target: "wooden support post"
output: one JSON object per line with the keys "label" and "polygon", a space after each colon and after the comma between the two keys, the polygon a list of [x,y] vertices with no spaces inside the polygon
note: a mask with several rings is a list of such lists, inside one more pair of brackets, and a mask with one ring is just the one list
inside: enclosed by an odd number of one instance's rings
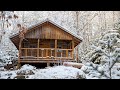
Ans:
{"label": "wooden support post", "polygon": [[48,49],[46,49],[46,58],[49,58],[47,57],[48,55]]}
{"label": "wooden support post", "polygon": [[72,59],[74,59],[74,41],[72,39]]}
{"label": "wooden support post", "polygon": [[21,65],[20,62],[20,57],[22,56],[21,53],[21,47],[22,39],[20,39],[19,46],[19,48],[18,59],[17,69],[19,69]]}
{"label": "wooden support post", "polygon": [[22,66],[21,65],[19,62],[17,65],[17,69],[18,69]]}
{"label": "wooden support post", "polygon": [[18,59],[18,64],[20,64],[20,60],[21,54],[21,45],[22,41],[21,38],[19,44],[19,48]]}
{"label": "wooden support post", "polygon": [[47,67],[51,65],[49,64],[51,63],[47,62]]}
{"label": "wooden support post", "polygon": [[40,49],[42,50],[42,59],[43,57],[43,53],[44,49]]}
{"label": "wooden support post", "polygon": [[68,59],[68,50],[66,50],[66,56]]}
{"label": "wooden support post", "polygon": [[78,45],[77,48],[77,55],[76,59],[77,63],[79,63],[78,58]]}
{"label": "wooden support post", "polygon": [[53,58],[53,50],[55,49],[50,49],[51,51],[51,58]]}
{"label": "wooden support post", "polygon": [[25,56],[27,56],[27,49],[25,49]]}
{"label": "wooden support post", "polygon": [[70,42],[70,49],[72,49],[72,42]]}
{"label": "wooden support post", "polygon": [[39,47],[40,43],[39,45],[40,41],[38,38],[38,42],[37,45],[38,43],[37,48],[37,59],[39,59]]}
{"label": "wooden support post", "polygon": [[57,40],[55,40],[55,60],[57,56]]}

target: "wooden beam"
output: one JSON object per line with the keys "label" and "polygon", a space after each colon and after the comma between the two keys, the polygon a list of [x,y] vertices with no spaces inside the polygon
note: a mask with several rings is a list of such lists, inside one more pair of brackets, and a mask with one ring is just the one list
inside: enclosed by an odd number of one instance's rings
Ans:
{"label": "wooden beam", "polygon": [[74,60],[74,41],[72,39],[72,57]]}
{"label": "wooden beam", "polygon": [[49,61],[48,63],[47,61],[47,67],[51,66],[50,65]]}
{"label": "wooden beam", "polygon": [[22,39],[20,37],[19,47],[18,60],[17,69],[19,69],[21,65],[20,62],[20,57],[22,56],[21,53],[21,47]]}
{"label": "wooden beam", "polygon": [[48,49],[46,49],[46,59],[48,55]]}
{"label": "wooden beam", "polygon": [[42,59],[43,57],[43,50],[44,52],[43,48],[41,51],[42,51],[41,55],[42,53]]}
{"label": "wooden beam", "polygon": [[37,49],[37,58],[39,58],[39,50],[40,40],[38,38]]}
{"label": "wooden beam", "polygon": [[21,38],[19,44],[19,48],[18,59],[18,63],[20,63],[21,51],[21,46],[22,40]]}
{"label": "wooden beam", "polygon": [[[41,60],[43,59],[39,60],[31,60],[27,59],[29,60],[22,60],[19,62],[24,63],[53,63],[53,60]],[[66,60],[69,62],[75,62],[75,60]],[[54,62],[55,63],[59,63],[56,59]],[[64,63],[64,60],[63,61]]]}
{"label": "wooden beam", "polygon": [[72,43],[70,41],[70,49],[72,49]]}
{"label": "wooden beam", "polygon": [[25,56],[27,56],[27,49],[25,49]]}
{"label": "wooden beam", "polygon": [[19,69],[21,67],[20,60],[19,63],[17,65],[17,69]]}
{"label": "wooden beam", "polygon": [[66,50],[66,57],[68,57],[68,50]]}
{"label": "wooden beam", "polygon": [[[26,49],[29,50],[33,50],[38,48],[22,48],[21,47],[22,50]],[[43,50],[41,49],[45,49],[46,51],[46,49],[50,50],[53,49],[54,50],[56,48],[39,48],[39,49]],[[72,49],[58,49],[61,50],[71,50],[72,52]]]}
{"label": "wooden beam", "polygon": [[77,48],[77,58],[76,59],[79,64],[79,62],[78,59],[79,61],[78,56],[78,45]]}
{"label": "wooden beam", "polygon": [[57,39],[55,39],[55,60],[57,56]]}
{"label": "wooden beam", "polygon": [[[20,48],[23,49],[32,49],[30,50],[35,49],[39,49],[37,48]],[[41,49],[55,49],[53,48],[38,48]]]}

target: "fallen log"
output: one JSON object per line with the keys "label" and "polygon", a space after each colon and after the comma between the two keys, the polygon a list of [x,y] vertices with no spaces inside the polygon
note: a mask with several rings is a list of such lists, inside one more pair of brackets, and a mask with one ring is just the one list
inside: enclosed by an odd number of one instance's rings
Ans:
{"label": "fallen log", "polygon": [[80,68],[79,69],[85,64],[80,63],[70,62],[63,62],[63,65],[66,66],[71,66],[76,68]]}

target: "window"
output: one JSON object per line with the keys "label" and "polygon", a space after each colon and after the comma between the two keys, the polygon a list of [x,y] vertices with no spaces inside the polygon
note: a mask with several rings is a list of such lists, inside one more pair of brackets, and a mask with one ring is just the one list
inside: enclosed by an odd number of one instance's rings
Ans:
{"label": "window", "polygon": [[37,48],[37,44],[30,44],[30,48]]}
{"label": "window", "polygon": [[57,48],[62,49],[62,41],[58,41]]}
{"label": "window", "polygon": [[29,42],[23,42],[23,48],[29,48]]}
{"label": "window", "polygon": [[50,48],[55,48],[55,44],[54,41],[50,41]]}

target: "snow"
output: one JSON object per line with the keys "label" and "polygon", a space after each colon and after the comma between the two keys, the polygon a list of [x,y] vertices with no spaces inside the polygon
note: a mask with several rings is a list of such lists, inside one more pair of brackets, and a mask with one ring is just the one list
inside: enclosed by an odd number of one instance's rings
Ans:
{"label": "snow", "polygon": [[37,68],[28,64],[26,64],[22,66],[19,70],[35,70]]}
{"label": "snow", "polygon": [[55,67],[50,67],[46,69],[41,69],[36,71],[35,75],[28,77],[31,79],[76,79],[77,72],[78,73],[80,74],[78,75],[83,75],[84,78],[85,76],[85,74],[79,69],[71,67],[61,66],[53,66]]}
{"label": "snow", "polygon": [[[26,79],[78,79],[79,76],[85,79],[109,79],[109,74],[107,73],[106,72],[104,76],[102,73],[102,70],[103,72],[105,68],[104,67],[100,65],[96,65],[91,63],[87,63],[86,65],[83,65],[81,69],[75,68],[71,66],[61,66],[63,65],[59,66],[47,67],[43,69],[36,69],[35,67],[28,64],[23,65],[20,69],[16,70],[5,70],[2,66],[0,69],[0,79],[17,79],[16,76],[25,76]],[[120,79],[120,63],[116,63],[112,69],[112,79]],[[30,71],[34,72],[31,74],[29,74]],[[98,68],[93,68],[96,67]],[[95,70],[98,69],[100,70]]]}
{"label": "snow", "polygon": [[100,72],[101,72],[103,71],[103,67],[101,67],[103,66],[99,67],[96,69]]}
{"label": "snow", "polygon": [[120,79],[120,63],[115,63],[115,64],[112,69],[112,79]]}
{"label": "snow", "polygon": [[0,79],[13,79],[16,75],[16,71],[0,71]]}
{"label": "snow", "polygon": [[[103,65],[97,65],[96,63],[97,68],[92,67],[96,65],[93,64],[93,66],[91,63],[87,63],[83,66],[82,66],[81,70],[85,73],[86,77],[86,79],[109,79],[110,75],[109,77],[109,72],[107,63]],[[120,63],[114,63],[116,64],[112,67],[111,74],[112,72],[111,76],[111,79],[120,79]],[[104,75],[103,73],[104,71]]]}
{"label": "snow", "polygon": [[[15,78],[18,74],[18,72],[20,77],[20,72],[22,77],[23,75],[23,73],[25,73],[24,75],[26,78],[27,79],[76,79],[80,76],[82,78],[86,78],[86,77],[83,71],[77,68],[72,67],[70,66],[68,67],[64,66],[60,66],[48,67],[44,69],[37,69],[33,66],[27,64],[23,65],[20,69],[16,70],[11,70],[7,71],[7,70],[1,68],[0,71],[0,79],[15,79]],[[33,71],[34,73],[30,75],[28,75],[29,71]]]}
{"label": "snow", "polygon": [[[84,56],[82,61],[86,60],[87,61],[91,62],[90,66],[89,64],[85,64],[84,62],[85,66],[80,69],[84,71],[86,75],[90,76],[90,78],[96,77],[102,79],[100,78],[104,78],[103,77],[108,79],[111,78],[119,78],[120,74],[118,70],[116,69],[120,66],[117,66],[117,68],[115,68],[111,71],[111,66],[113,69],[114,63],[119,62],[120,62],[119,55],[120,57],[120,49],[119,45],[120,46],[118,42],[120,39],[120,34],[116,32],[111,32],[107,33],[100,38],[95,40],[95,42],[93,42],[91,46],[91,51],[90,49],[89,53],[85,54],[87,56]],[[112,72],[112,76],[111,73],[109,72]]]}

